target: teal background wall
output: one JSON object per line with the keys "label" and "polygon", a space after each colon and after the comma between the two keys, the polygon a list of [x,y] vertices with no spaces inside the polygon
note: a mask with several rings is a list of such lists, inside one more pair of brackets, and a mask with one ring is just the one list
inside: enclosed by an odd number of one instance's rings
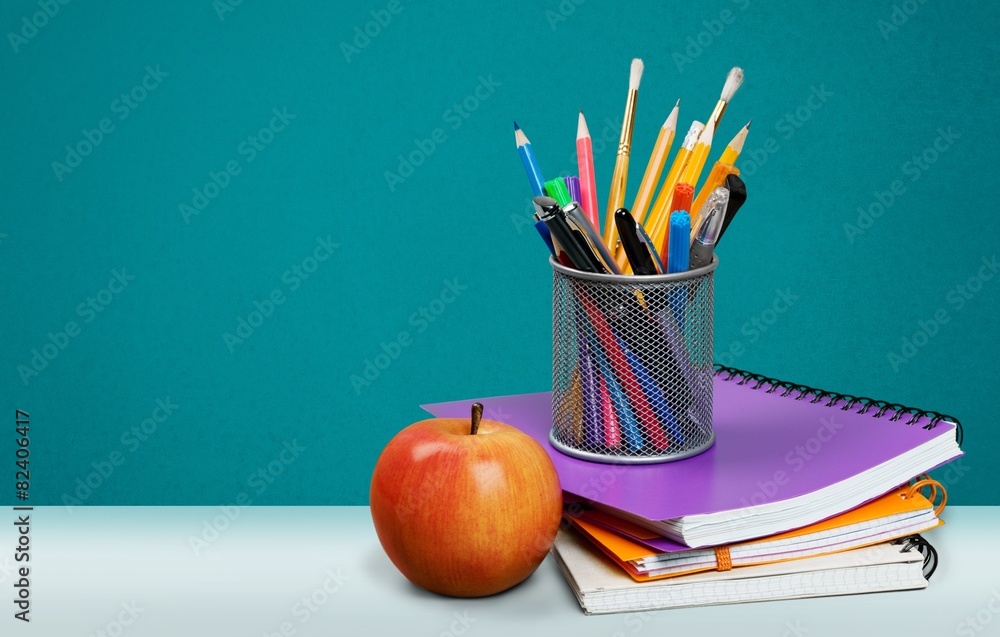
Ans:
{"label": "teal background wall", "polygon": [[[997,167],[997,4],[982,2],[638,2],[387,3],[83,3],[43,3],[12,0],[1,9],[0,92],[0,263],[3,311],[0,368],[3,464],[12,470],[15,408],[30,412],[32,504],[364,504],[377,453],[398,430],[423,416],[419,403],[547,389],[550,377],[550,275],[539,239],[527,223],[529,191],[512,139],[511,120],[523,125],[547,173],[573,170],[576,112],[583,107],[597,139],[599,178],[609,181],[631,57],[644,58],[630,184],[631,200],[658,128],[678,97],[682,124],[709,116],[729,67],[744,66],[748,77],[718,130],[725,142],[751,117],[753,126],[741,163],[751,196],[720,251],[716,315],[716,360],[778,377],[951,413],[965,423],[967,458],[945,475],[954,504],[999,504],[995,389],[1000,277],[995,276],[999,222],[989,174]],[[397,356],[366,385],[354,381],[384,348]],[[26,375],[36,351],[55,355],[37,375]],[[89,138],[93,148],[78,162],[67,154]],[[412,152],[421,164],[387,179]],[[781,296],[794,299],[784,312],[769,311]],[[13,484],[2,484],[0,501],[14,501]]]}

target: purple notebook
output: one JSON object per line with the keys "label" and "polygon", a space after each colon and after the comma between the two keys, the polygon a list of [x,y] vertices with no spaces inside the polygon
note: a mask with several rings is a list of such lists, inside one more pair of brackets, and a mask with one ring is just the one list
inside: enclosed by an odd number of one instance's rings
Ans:
{"label": "purple notebook", "polygon": [[[942,436],[955,442],[957,425],[929,412],[912,413],[858,403],[843,411],[848,399],[832,394],[810,394],[751,378],[748,374],[721,372],[714,379],[714,446],[698,456],[674,462],[648,465],[615,465],[595,463],[566,456],[551,446],[548,439],[551,422],[550,392],[424,405],[424,409],[438,417],[467,417],[472,402],[482,402],[489,417],[521,428],[545,447],[554,462],[563,490],[609,509],[654,522],[736,510],[808,495],[879,466]],[[871,499],[916,475],[963,455],[957,446],[929,460],[916,473],[865,497]]]}

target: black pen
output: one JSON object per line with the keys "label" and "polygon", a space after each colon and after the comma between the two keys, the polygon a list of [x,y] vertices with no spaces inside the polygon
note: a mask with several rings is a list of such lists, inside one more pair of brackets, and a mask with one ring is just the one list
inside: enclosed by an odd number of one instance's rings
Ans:
{"label": "black pen", "polygon": [[729,201],[724,220],[721,227],[716,243],[720,242],[726,230],[732,221],[740,207],[745,203],[747,196],[746,188],[745,184],[741,178],[734,174],[729,174],[726,179],[726,187],[729,191]]}
{"label": "black pen", "polygon": [[614,214],[616,224],[623,248],[634,273],[638,275],[652,275],[658,273],[652,258],[645,244],[638,235],[636,221],[628,210],[620,207]]}
{"label": "black pen", "polygon": [[579,232],[585,242],[588,253],[594,254],[598,259],[600,264],[604,269],[613,274],[622,274],[621,270],[603,241],[601,234],[585,216],[579,204],[574,200],[562,207],[570,227]]}
{"label": "black pen", "polygon": [[592,253],[581,244],[583,238],[577,236],[567,222],[565,215],[555,198],[543,196],[537,196],[532,200],[540,209],[539,217],[549,229],[552,236],[565,253],[576,269],[584,272],[601,273],[605,271]]}

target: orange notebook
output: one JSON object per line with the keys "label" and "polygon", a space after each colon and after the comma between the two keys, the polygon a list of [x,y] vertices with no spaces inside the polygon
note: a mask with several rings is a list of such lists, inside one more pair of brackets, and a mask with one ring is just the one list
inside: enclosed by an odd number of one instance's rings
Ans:
{"label": "orange notebook", "polygon": [[[912,485],[903,487],[845,513],[799,529],[754,540],[711,548],[674,550],[660,550],[674,543],[626,521],[596,510],[567,511],[566,517],[581,533],[617,563],[637,581],[647,581],[713,570],[727,570],[740,567],[786,561],[829,554],[876,544],[926,531],[944,523],[938,517],[946,502],[944,489],[938,482],[928,479],[921,479]],[[925,487],[931,488],[929,497],[920,492]],[[937,499],[940,489],[941,501],[936,507],[932,502]]]}

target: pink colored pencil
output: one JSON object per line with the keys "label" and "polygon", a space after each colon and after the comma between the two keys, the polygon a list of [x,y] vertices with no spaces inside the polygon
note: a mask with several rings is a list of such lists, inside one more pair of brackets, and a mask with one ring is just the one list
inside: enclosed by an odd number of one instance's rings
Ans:
{"label": "pink colored pencil", "polygon": [[655,448],[662,450],[669,446],[669,442],[630,365],[614,333],[603,314],[585,290],[579,290],[577,297],[584,309],[590,322],[594,328],[611,368],[618,377],[623,390],[629,401],[640,425]]}
{"label": "pink colored pencil", "polygon": [[579,114],[577,139],[576,143],[580,184],[583,201],[579,202],[588,219],[593,223],[596,228],[601,228],[598,212],[599,208],[597,195],[592,140],[582,109]]}

